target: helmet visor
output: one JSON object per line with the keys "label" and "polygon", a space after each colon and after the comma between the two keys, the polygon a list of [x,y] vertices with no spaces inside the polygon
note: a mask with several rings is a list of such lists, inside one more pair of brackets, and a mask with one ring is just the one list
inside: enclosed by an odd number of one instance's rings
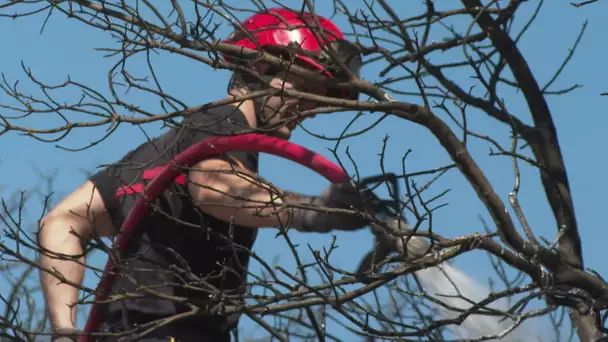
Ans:
{"label": "helmet visor", "polygon": [[[348,80],[348,72],[359,78],[362,65],[362,59],[360,50],[358,46],[346,40],[335,40],[330,43],[327,49],[333,52],[336,58],[335,60],[328,51],[324,50],[321,53],[318,59],[328,72],[337,80]],[[336,89],[331,89],[329,96],[342,97],[349,99],[357,99],[359,93]],[[347,73],[340,65],[342,62],[348,71]]]}

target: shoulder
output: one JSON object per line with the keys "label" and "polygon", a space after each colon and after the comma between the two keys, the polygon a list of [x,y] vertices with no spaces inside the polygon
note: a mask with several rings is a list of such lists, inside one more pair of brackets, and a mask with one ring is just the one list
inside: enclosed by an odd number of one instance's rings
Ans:
{"label": "shoulder", "polygon": [[62,220],[65,226],[69,226],[75,233],[83,237],[89,237],[93,231],[102,236],[110,236],[114,233],[114,228],[111,211],[103,197],[103,191],[92,181],[87,181],[59,202],[41,221],[41,227],[43,227],[45,222],[54,219]]}
{"label": "shoulder", "polygon": [[224,105],[199,111],[188,116],[183,122],[186,129],[197,131],[206,131],[213,134],[233,134],[241,131],[245,131],[251,128],[244,114],[237,106],[231,105]]}
{"label": "shoulder", "polygon": [[[185,118],[183,127],[186,131],[182,135],[181,143],[184,148],[209,138],[217,136],[232,136],[244,133],[249,132],[251,128],[244,113],[236,106],[231,104],[207,109],[193,114]],[[236,160],[243,167],[254,172],[258,171],[258,152],[234,151],[223,153],[223,157],[228,157],[228,160]]]}

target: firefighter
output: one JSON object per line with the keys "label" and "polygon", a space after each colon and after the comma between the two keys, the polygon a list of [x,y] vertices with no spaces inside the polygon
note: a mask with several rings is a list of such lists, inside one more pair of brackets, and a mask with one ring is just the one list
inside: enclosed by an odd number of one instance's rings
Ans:
{"label": "firefighter", "polygon": [[[362,216],[300,209],[285,204],[304,204],[341,209],[365,210],[363,194],[351,183],[331,185],[319,196],[309,196],[272,188],[259,181],[257,153],[236,151],[200,161],[168,189],[154,205],[156,209],[142,221],[129,241],[128,248],[121,255],[112,289],[113,300],[103,306],[103,322],[98,330],[115,336],[101,339],[107,341],[128,340],[151,341],[230,341],[230,332],[238,324],[239,314],[225,315],[208,309],[218,303],[231,304],[245,293],[247,267],[252,246],[260,227],[289,228],[304,232],[328,232],[332,230],[358,230],[369,224]],[[73,285],[81,283],[84,273],[84,254],[89,241],[95,237],[114,237],[144,186],[162,166],[191,145],[217,135],[231,135],[251,128],[288,140],[298,121],[285,125],[279,124],[305,110],[317,108],[314,102],[290,99],[278,92],[260,98],[248,99],[198,112],[186,117],[183,124],[135,148],[116,163],[101,170],[64,199],[41,220],[38,237],[41,247],[47,251],[72,258],[53,258],[47,253],[40,253],[40,265],[47,270],[56,269],[66,278],[61,282],[47,272],[41,272],[41,280],[55,341],[72,341],[76,332],[76,312],[70,305],[78,300],[78,289]],[[362,58],[354,45],[345,40],[342,32],[329,20],[317,15],[323,34],[312,34],[311,27],[317,23],[312,14],[295,12],[285,9],[273,9],[250,16],[225,42],[254,50],[259,45],[266,51],[330,78],[339,79],[350,73],[358,76]],[[277,89],[290,89],[339,98],[356,99],[358,95],[313,82],[260,61],[253,66],[265,81],[243,72],[234,72],[229,84],[227,98],[242,96],[268,86]],[[141,337],[142,331],[150,321],[159,325]],[[332,62],[332,55],[337,57],[347,71]],[[226,56],[233,63],[239,63],[238,56]]]}

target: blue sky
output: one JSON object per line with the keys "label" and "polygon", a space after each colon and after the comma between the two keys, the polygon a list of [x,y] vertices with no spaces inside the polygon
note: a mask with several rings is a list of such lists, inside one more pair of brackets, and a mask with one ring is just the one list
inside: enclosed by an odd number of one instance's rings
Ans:
{"label": "blue sky", "polygon": [[[608,271],[602,252],[608,237],[605,227],[603,195],[608,191],[608,184],[603,177],[608,163],[601,152],[603,131],[608,124],[605,107],[608,98],[598,94],[608,91],[604,64],[608,49],[605,43],[607,3],[603,2],[577,9],[562,1],[546,1],[537,19],[519,45],[540,84],[546,84],[567,54],[585,20],[589,20],[587,30],[573,59],[551,88],[562,89],[578,83],[583,86],[568,95],[548,97],[567,167],[584,251],[585,265],[605,275]],[[10,84],[20,79],[21,91],[41,94],[26,78],[21,68],[21,60],[40,80],[50,83],[61,83],[68,76],[107,94],[107,71],[114,61],[104,59],[95,48],[113,45],[107,34],[56,14],[50,20],[44,32],[40,34],[41,16],[18,20],[0,19],[0,70]],[[85,181],[84,171],[114,161],[146,139],[139,128],[123,125],[104,142],[83,152],[71,152],[12,133],[0,137],[0,183],[8,189],[28,189],[39,180],[31,165],[43,170],[60,169],[54,188],[60,198]],[[423,128],[405,121],[389,118],[362,137],[350,140],[341,146],[340,156],[345,158],[345,146],[349,146],[363,176],[380,173],[378,156],[385,136],[389,136],[385,164],[387,170],[400,173],[403,153],[412,148],[406,163],[409,172],[446,165],[450,160],[433,136]],[[229,74],[174,56],[156,57],[158,74],[167,92],[174,94],[190,105],[198,105],[223,97]],[[439,203],[450,203],[433,216],[433,229],[445,236],[457,236],[483,230],[478,215],[491,222],[482,204],[464,178],[454,170],[442,178],[430,191],[428,198],[447,189],[452,189]],[[281,187],[310,194],[319,193],[328,184],[323,178],[288,161],[264,155],[260,163],[260,174]],[[535,171],[521,164],[522,172],[521,204],[536,234],[551,240],[555,237],[555,225]],[[488,144],[471,139],[470,150],[505,203],[513,185],[513,174],[510,159],[488,156]],[[331,259],[335,265],[353,270],[360,257],[372,246],[369,231],[339,234],[339,248]],[[280,260],[281,265],[293,269],[294,264],[286,245],[276,242],[273,230],[263,230],[255,246],[255,252],[267,260]],[[304,127],[316,133],[335,137],[354,114],[340,113],[329,116],[320,116],[306,123]],[[483,283],[492,273],[487,258],[480,252],[472,252],[456,260],[455,264]],[[508,130],[476,111],[470,111],[469,124],[472,130],[497,137],[503,143],[508,144]],[[61,144],[71,148],[83,147],[105,134],[102,128],[74,130]],[[328,149],[333,145],[297,130],[291,140],[334,159]],[[508,107],[526,122],[532,121],[520,93],[505,90],[501,94]],[[327,235],[294,235],[304,259],[311,260],[307,244],[319,249],[329,244]],[[158,103],[148,96],[132,92],[125,98],[151,110],[158,109]],[[481,88],[472,77],[471,69],[448,74],[459,84]],[[57,117],[46,115],[29,119],[21,124],[47,127],[58,124]],[[407,5],[394,5],[398,13],[419,13],[420,1],[410,1]],[[377,80],[378,66],[369,66],[362,75],[369,80]],[[523,4],[519,28],[537,2]],[[56,93],[61,101],[72,101],[80,95],[72,91]],[[40,207],[34,198],[27,210],[32,220],[38,216]],[[378,118],[378,113],[363,116],[357,127],[362,127]],[[157,124],[144,127],[152,137],[161,132]],[[449,60],[451,54],[437,54],[432,61]],[[13,103],[5,94],[0,94],[0,104]],[[417,98],[395,96],[399,100],[419,103]],[[329,12],[326,3],[317,7],[321,15]],[[461,27],[468,25],[469,17],[453,23]],[[130,63],[134,72],[144,72],[143,67]],[[101,264],[105,260],[93,258],[92,263]],[[300,3],[287,0],[286,5]],[[348,0],[354,6],[361,2]]]}

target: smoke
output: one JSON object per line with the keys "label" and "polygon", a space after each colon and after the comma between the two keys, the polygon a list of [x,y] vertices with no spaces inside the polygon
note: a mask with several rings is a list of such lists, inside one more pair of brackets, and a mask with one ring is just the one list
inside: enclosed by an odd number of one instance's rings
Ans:
{"label": "smoke", "polygon": [[[464,310],[468,309],[475,303],[487,298],[490,293],[489,289],[478,282],[460,270],[447,263],[442,265],[422,270],[416,273],[427,292],[450,306]],[[468,338],[472,339],[502,333],[513,327],[514,321],[501,316],[479,315],[469,315],[460,326],[455,325],[450,328],[458,338]],[[539,331],[531,326],[527,321],[507,333],[500,341],[540,341]],[[506,299],[502,298],[486,306],[503,312],[509,308]],[[445,319],[457,317],[459,313],[439,305],[435,305]]]}

